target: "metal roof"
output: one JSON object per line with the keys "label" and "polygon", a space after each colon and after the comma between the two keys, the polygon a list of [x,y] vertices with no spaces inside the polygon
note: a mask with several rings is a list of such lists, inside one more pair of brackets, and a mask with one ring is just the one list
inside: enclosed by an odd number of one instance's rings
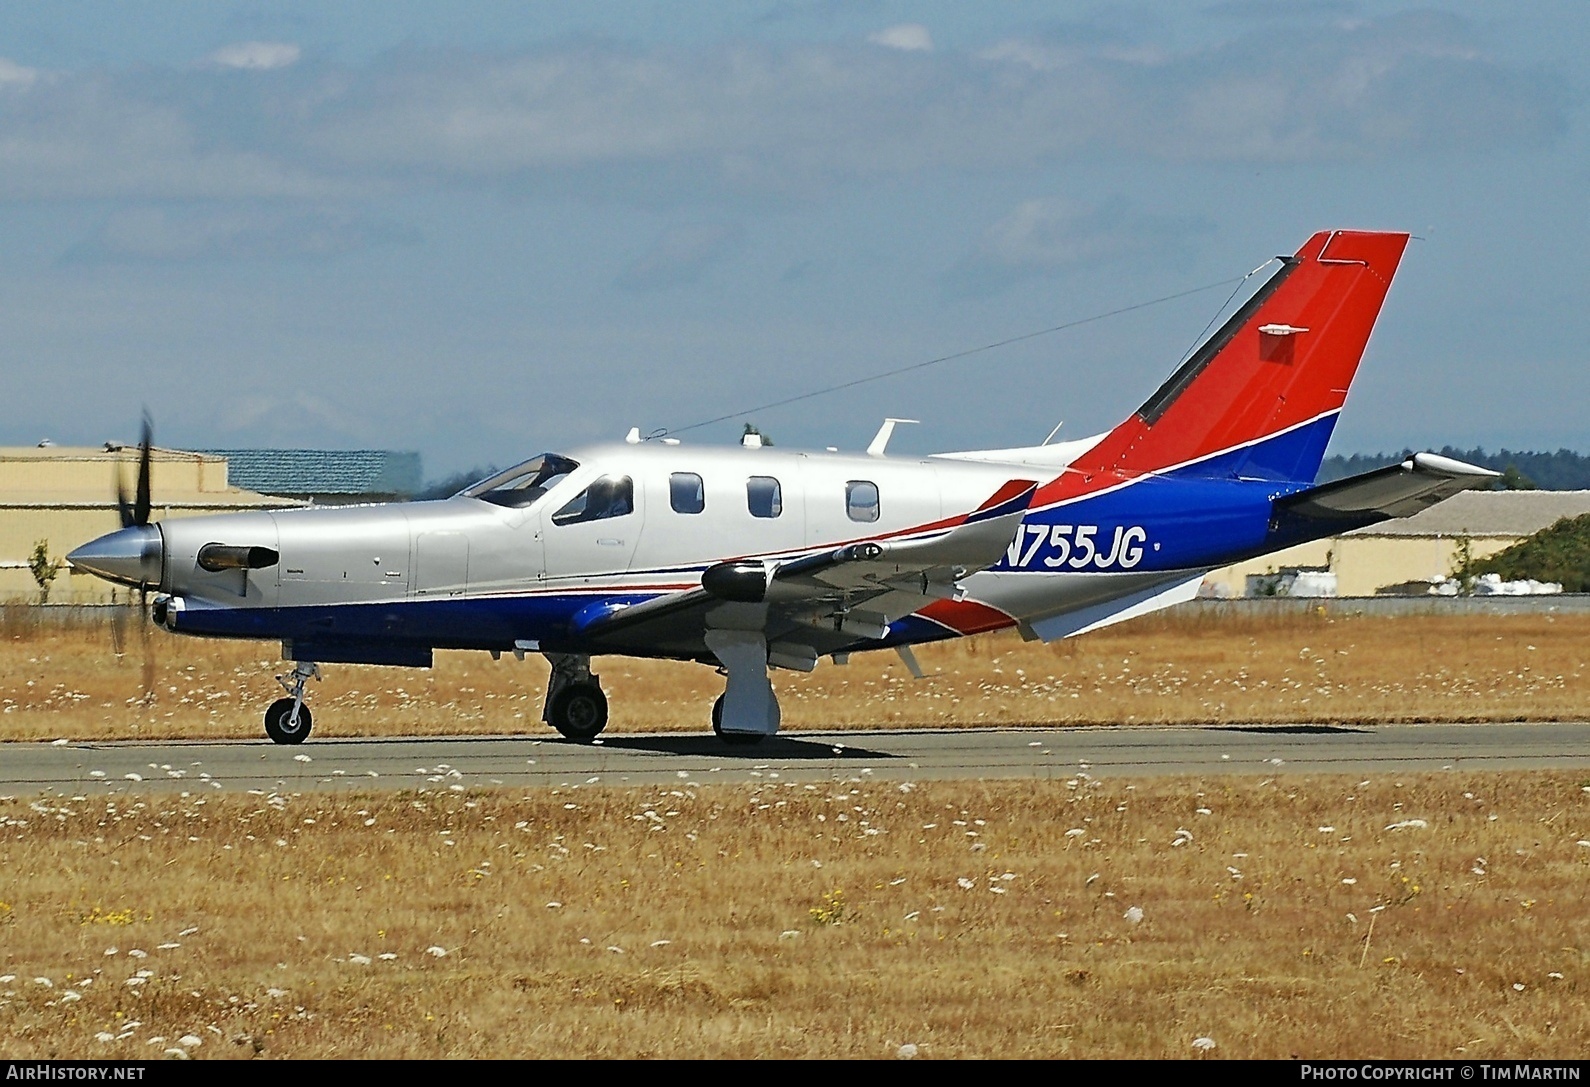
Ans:
{"label": "metal roof", "polygon": [[1387,521],[1351,532],[1349,536],[1429,536],[1452,537],[1462,536],[1527,537],[1563,519],[1590,513],[1590,491],[1537,491],[1466,491],[1408,518]]}
{"label": "metal roof", "polygon": [[214,449],[201,451],[228,459],[228,481],[233,485],[268,494],[293,495],[409,495],[421,490],[423,473],[420,453],[379,450],[245,449]]}

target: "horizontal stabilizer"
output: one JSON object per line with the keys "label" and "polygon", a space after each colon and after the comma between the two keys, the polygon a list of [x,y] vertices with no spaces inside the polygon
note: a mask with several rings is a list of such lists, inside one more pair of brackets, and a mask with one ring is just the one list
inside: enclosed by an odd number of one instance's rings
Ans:
{"label": "horizontal stabilizer", "polygon": [[1500,473],[1431,453],[1418,453],[1397,464],[1346,479],[1331,482],[1276,500],[1276,514],[1285,513],[1315,521],[1369,523],[1387,519],[1411,516],[1466,489],[1488,486]]}

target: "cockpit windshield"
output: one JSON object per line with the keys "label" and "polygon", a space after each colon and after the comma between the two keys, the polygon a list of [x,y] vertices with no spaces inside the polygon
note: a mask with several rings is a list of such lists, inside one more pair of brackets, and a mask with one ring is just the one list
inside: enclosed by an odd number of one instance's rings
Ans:
{"label": "cockpit windshield", "polygon": [[471,497],[509,508],[523,508],[531,505],[578,467],[577,462],[557,454],[547,453],[470,486],[459,493],[460,497]]}

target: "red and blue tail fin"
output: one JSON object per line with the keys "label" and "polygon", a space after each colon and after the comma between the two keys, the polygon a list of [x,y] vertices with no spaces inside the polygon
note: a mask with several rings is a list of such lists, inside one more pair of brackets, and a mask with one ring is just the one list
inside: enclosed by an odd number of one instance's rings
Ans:
{"label": "red and blue tail fin", "polygon": [[1097,489],[1100,484],[1171,471],[1205,477],[1235,477],[1313,483],[1328,440],[1410,235],[1403,233],[1338,230],[1317,233],[1160,387],[1133,415],[1072,464],[1066,475],[1045,489],[1039,500]]}

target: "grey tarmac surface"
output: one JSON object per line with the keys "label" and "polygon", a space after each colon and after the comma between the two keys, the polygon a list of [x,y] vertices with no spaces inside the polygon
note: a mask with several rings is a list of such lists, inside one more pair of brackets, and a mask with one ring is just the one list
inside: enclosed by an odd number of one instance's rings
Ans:
{"label": "grey tarmac surface", "polygon": [[752,747],[728,747],[710,735],[614,734],[591,746],[549,737],[492,737],[313,740],[294,748],[259,740],[222,742],[18,743],[0,745],[0,796],[243,790],[285,791],[456,790],[490,786],[653,785],[689,778],[699,783],[852,779],[920,780],[1100,777],[1216,774],[1379,773],[1399,771],[1561,769],[1590,769],[1590,722],[1481,724],[1123,727],[807,732],[785,734]]}

